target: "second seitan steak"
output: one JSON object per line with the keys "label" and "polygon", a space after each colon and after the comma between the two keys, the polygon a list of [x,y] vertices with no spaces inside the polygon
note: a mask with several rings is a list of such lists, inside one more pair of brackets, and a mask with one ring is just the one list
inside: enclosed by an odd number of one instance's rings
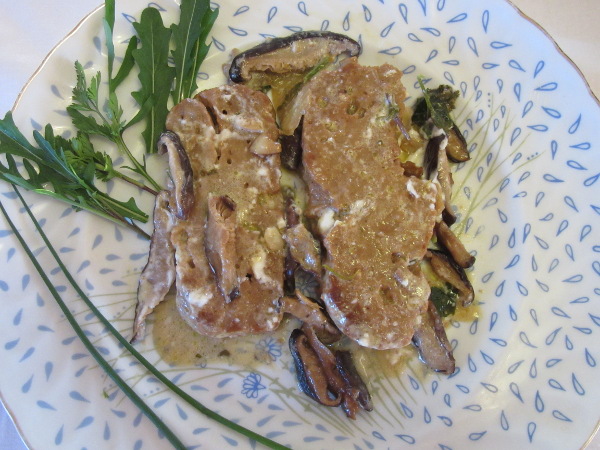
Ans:
{"label": "second seitan steak", "polygon": [[376,67],[364,67],[352,58],[335,70],[319,73],[303,88],[297,105],[304,113],[302,138],[304,178],[309,188],[309,213],[319,218],[319,227],[325,249],[323,299],[331,317],[342,332],[364,346],[379,349],[399,348],[409,344],[421,314],[426,309],[430,288],[419,267],[443,207],[443,200],[437,184],[414,177],[405,176],[400,160],[401,131],[393,119],[397,113],[401,118],[405,94],[399,70],[387,64]]}
{"label": "second seitan steak", "polygon": [[185,100],[172,109],[167,120],[167,128],[177,134],[189,158],[194,174],[194,204],[187,218],[177,221],[171,232],[171,240],[175,248],[176,266],[177,306],[184,319],[199,333],[216,337],[227,337],[271,331],[277,328],[282,318],[279,303],[283,293],[283,243],[280,232],[285,227],[282,198],[279,185],[280,169],[278,134],[272,105],[265,95],[244,86],[221,86],[202,92],[194,98]]}

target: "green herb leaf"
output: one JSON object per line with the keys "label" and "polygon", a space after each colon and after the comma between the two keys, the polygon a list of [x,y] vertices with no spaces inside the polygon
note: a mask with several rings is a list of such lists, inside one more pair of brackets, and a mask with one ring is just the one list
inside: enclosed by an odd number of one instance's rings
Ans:
{"label": "green herb leaf", "polygon": [[216,20],[219,13],[219,9],[212,10],[209,8],[205,13],[200,26],[201,32],[195,44],[194,50],[192,53],[193,59],[192,70],[188,73],[187,80],[181,84],[183,84],[183,89],[182,98],[190,98],[197,89],[197,76],[201,65],[209,51],[211,44],[206,45],[206,39]]}
{"label": "green herb leaf", "polygon": [[[99,89],[101,82],[101,76],[99,72],[90,79],[89,87],[83,68],[80,63],[76,61],[75,66],[77,82],[74,88],[72,97],[73,103],[67,107],[67,111],[70,116],[75,127],[80,131],[89,135],[100,135],[113,142],[121,153],[125,154],[133,164],[134,171],[148,180],[154,189],[141,186],[149,192],[155,193],[162,188],[147,172],[145,162],[141,163],[134,157],[123,139],[122,135],[126,128],[131,125],[132,121],[127,124],[122,120],[123,111],[119,104],[117,94],[109,89],[109,94],[106,111],[99,110]],[[168,89],[166,95],[168,99]]]}
{"label": "green herb leaf", "polygon": [[458,292],[449,284],[447,283],[442,287],[435,286],[431,288],[431,292],[430,299],[436,308],[441,317],[446,317],[455,313],[456,305],[456,301],[458,297]]}
{"label": "green herb leaf", "polygon": [[169,45],[171,31],[163,25],[162,19],[158,10],[154,8],[146,8],[142,13],[140,23],[134,23],[134,27],[140,39],[141,47],[131,52],[140,72],[138,76],[141,83],[141,90],[131,93],[139,105],[146,105],[150,99],[151,107],[148,112],[146,128],[142,134],[146,145],[147,153],[153,153],[157,151],[155,146],[160,134],[164,129],[166,118],[168,111],[167,105],[171,87],[176,70],[168,65]]}
{"label": "green herb leaf", "polygon": [[171,26],[175,47],[172,52],[176,73],[176,81],[172,96],[173,101],[176,105],[183,99],[191,96],[196,87],[196,76],[201,63],[208,52],[208,48],[205,44],[206,37],[218,14],[218,11],[211,11],[209,0],[183,0],[180,9],[180,22]]}
{"label": "green herb leaf", "polygon": [[72,122],[75,127],[82,132],[92,135],[100,135],[105,137],[111,139],[113,135],[111,128],[105,124],[99,124],[93,116],[83,114],[80,109],[73,105],[66,108],[68,113],[71,117]]}
{"label": "green herb leaf", "polygon": [[[112,161],[105,155],[95,152],[86,134],[80,134],[72,140],[57,137],[49,125],[44,129],[44,135],[36,131],[32,132],[37,146],[32,145],[17,128],[10,112],[0,122],[0,154],[5,154],[7,166],[0,163],[0,178],[8,182],[39,193],[50,196],[67,203],[79,210],[86,210],[114,222],[128,227],[143,235],[147,235],[138,227],[130,222],[134,220],[144,222],[148,221],[148,215],[139,209],[133,199],[124,202],[111,198],[94,186],[97,164],[102,167],[106,177],[118,175],[112,166]],[[19,169],[15,156],[22,158],[23,170]]]}
{"label": "green herb leaf", "polygon": [[115,0],[105,0],[105,12],[103,20],[103,26],[105,33],[105,37],[106,41],[105,44],[107,49],[108,67],[108,73],[109,83],[112,82],[112,75],[115,56],[113,39],[113,35],[115,19]]}
{"label": "green herb leaf", "polygon": [[311,79],[318,73],[328,67],[333,61],[330,56],[324,56],[320,61],[307,72],[303,79],[303,83],[307,83]]}
{"label": "green herb leaf", "polygon": [[426,135],[431,136],[433,126],[444,130],[447,132],[452,128],[454,124],[451,117],[451,112],[455,107],[455,102],[459,95],[459,91],[453,90],[449,85],[441,85],[435,89],[431,89],[425,88],[422,77],[418,77],[418,81],[424,97],[419,98],[415,104],[412,119],[413,123],[424,131]]}
{"label": "green herb leaf", "polygon": [[131,37],[129,42],[120,67],[116,75],[110,82],[110,87],[111,91],[115,91],[118,86],[124,81],[131,71],[135,65],[135,61],[132,54],[133,50],[137,49],[138,40],[136,36]]}

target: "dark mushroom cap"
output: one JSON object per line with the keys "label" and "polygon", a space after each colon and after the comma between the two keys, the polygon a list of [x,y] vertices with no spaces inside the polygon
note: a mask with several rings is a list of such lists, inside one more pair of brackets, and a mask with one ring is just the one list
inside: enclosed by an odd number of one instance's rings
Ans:
{"label": "dark mushroom cap", "polygon": [[360,45],[352,39],[344,35],[332,32],[314,31],[301,31],[285,37],[269,39],[258,45],[237,55],[233,60],[229,72],[229,77],[233,82],[240,83],[248,81],[251,77],[250,73],[254,71],[260,72],[268,70],[278,73],[284,73],[290,71],[300,71],[308,69],[314,66],[324,57],[336,57],[344,53],[350,56],[358,56],[361,51]]}

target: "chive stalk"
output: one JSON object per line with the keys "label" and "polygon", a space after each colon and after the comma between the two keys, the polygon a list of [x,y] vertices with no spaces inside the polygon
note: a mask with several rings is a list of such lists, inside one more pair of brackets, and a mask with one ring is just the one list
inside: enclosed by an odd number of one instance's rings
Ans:
{"label": "chive stalk", "polygon": [[[184,445],[172,431],[136,393],[118,374],[96,349],[77,322],[67,306],[45,273],[22,236],[13,223],[1,201],[0,202],[0,208],[10,227],[19,241],[24,250],[40,276],[54,298],[68,321],[88,351],[100,366],[115,383],[127,396],[152,422],[157,428],[176,449],[187,449]],[[18,191],[14,188],[31,217],[31,212]],[[41,234],[44,234],[36,220],[36,227]]]}
{"label": "chive stalk", "polygon": [[[221,424],[269,448],[280,450],[286,447],[227,419],[208,408],[173,383],[143,356],[121,335],[98,309],[80,287],[62,261],[17,188],[13,185],[15,191],[38,232],[63,273],[71,285],[87,306],[113,336],[121,344],[151,373],[168,388],[201,413]],[[55,291],[44,272],[35,259],[21,235],[11,222],[0,200],[0,207],[9,224],[33,263],[41,277],[49,288]],[[83,332],[68,309],[63,311],[74,329]],[[127,396],[129,391],[141,402],[146,409],[148,408],[129,386],[125,384],[128,390],[123,389]],[[52,292],[58,303],[64,305],[64,301],[59,297],[57,292]],[[108,365],[101,355],[96,352],[98,356],[104,363]],[[164,432],[161,427],[157,425],[160,430]],[[107,367],[114,372],[113,368]],[[99,363],[103,368],[105,366]],[[107,370],[108,374],[112,376]]]}

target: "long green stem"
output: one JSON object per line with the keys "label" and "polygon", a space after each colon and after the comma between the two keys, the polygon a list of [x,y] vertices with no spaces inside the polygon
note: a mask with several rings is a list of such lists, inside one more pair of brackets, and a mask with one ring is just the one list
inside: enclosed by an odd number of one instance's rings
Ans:
{"label": "long green stem", "polygon": [[[149,240],[150,236],[143,230],[132,222],[129,222],[121,216],[103,211],[97,208],[93,208],[84,204],[72,200],[47,189],[33,189],[32,192],[52,197],[80,210],[85,210],[97,216],[108,220],[118,225],[126,227]],[[18,183],[18,180],[14,179],[13,182]]]}
{"label": "long green stem", "polygon": [[[201,413],[223,425],[264,445],[270,448],[277,449],[286,449],[287,447],[281,445],[271,440],[229,420],[221,416],[203,405],[172,382],[134,348],[113,326],[97,308],[79,286],[62,261],[18,190],[13,186],[25,209],[53,257],[69,282],[87,306],[109,331],[143,366],[166,386]],[[38,271],[42,276],[43,272],[39,267]],[[69,310],[64,314],[72,316]],[[13,229],[16,235],[18,232]]]}
{"label": "long green stem", "polygon": [[134,165],[136,172],[140,174],[147,180],[151,183],[155,190],[159,191],[163,188],[150,176],[146,170],[145,165],[140,164],[140,162],[133,156],[121,135],[118,136],[115,136],[115,141],[120,152],[124,153]]}
{"label": "long green stem", "polygon": [[[119,172],[114,171],[114,177],[119,179],[147,192],[152,194],[156,196],[159,193],[153,189],[134,179],[130,177]],[[100,164],[96,164],[96,168],[99,170],[103,170],[103,166]]]}
{"label": "long green stem", "polygon": [[[10,227],[28,256],[40,276],[61,309],[63,313],[86,348],[97,362],[114,382],[153,423],[175,448],[180,449],[186,448],[183,444],[164,422],[154,413],[135,392],[118,374],[102,356],[90,341],[71,313],[69,309],[45,273],[22,236],[10,218],[2,202],[0,200],[0,208]],[[16,188],[14,188],[31,217],[33,217],[27,205]],[[42,233],[41,228],[36,220],[36,228]]]}

